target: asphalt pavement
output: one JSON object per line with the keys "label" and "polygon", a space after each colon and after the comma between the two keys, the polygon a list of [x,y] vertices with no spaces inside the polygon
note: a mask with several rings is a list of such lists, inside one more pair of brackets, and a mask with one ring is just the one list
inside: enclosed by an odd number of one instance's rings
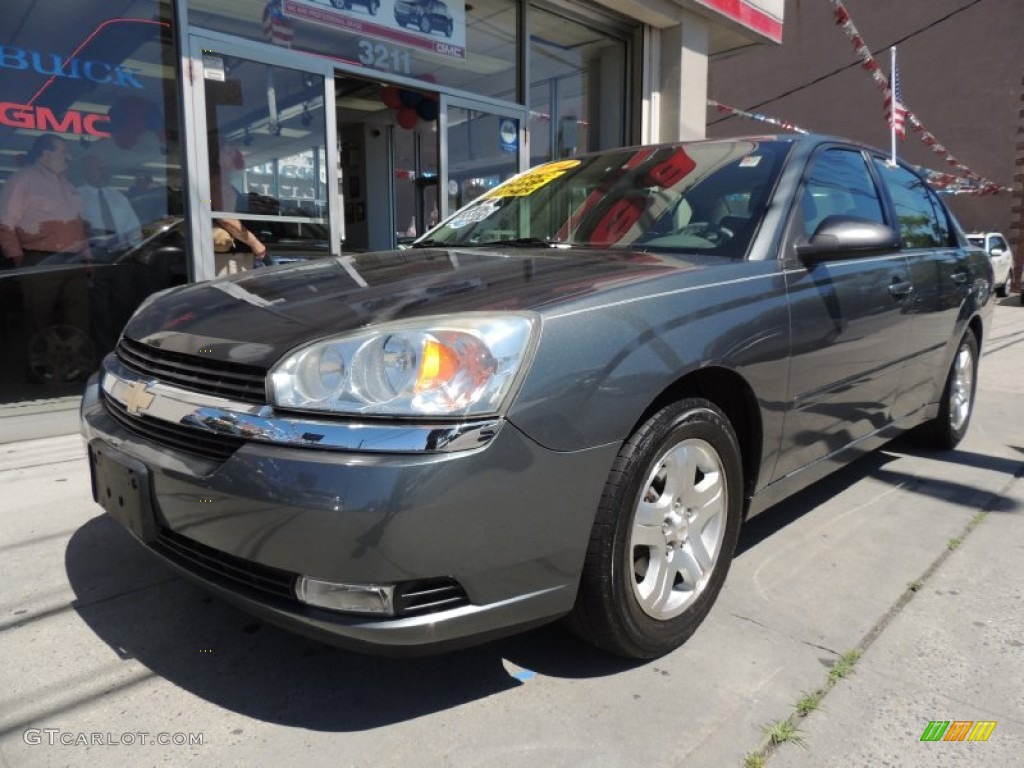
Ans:
{"label": "asphalt pavement", "polygon": [[724,590],[707,621],[683,648],[655,662],[625,663],[592,650],[554,626],[444,656],[415,659],[378,658],[339,650],[264,624],[211,597],[160,564],[91,502],[84,448],[77,434],[0,446],[0,766],[290,765],[325,766],[771,766],[1024,766],[1024,439],[1021,433],[1024,371],[1024,309],[1016,296],[1001,302],[984,348],[973,425],[957,451],[928,454],[906,440],[896,441],[749,522]]}

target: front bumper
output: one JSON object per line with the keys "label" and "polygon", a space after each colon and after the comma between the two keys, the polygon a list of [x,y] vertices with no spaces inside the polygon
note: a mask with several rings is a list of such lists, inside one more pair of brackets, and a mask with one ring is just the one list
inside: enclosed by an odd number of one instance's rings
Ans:
{"label": "front bumper", "polygon": [[[246,610],[267,620],[339,645],[384,652],[429,652],[464,645],[558,617],[572,609],[595,510],[618,446],[609,445],[571,453],[549,452],[507,422],[482,447],[464,451],[427,450],[399,453],[297,447],[247,440],[221,461],[168,446],[157,434],[134,431],[123,415],[113,419],[95,378],[89,382],[82,406],[82,430],[91,452],[136,467],[144,477],[146,504],[152,508],[152,529],[128,529],[175,567]],[[288,590],[300,574],[332,582],[405,585],[455,583],[465,596],[454,606],[419,615],[379,618],[333,612],[300,603]]]}

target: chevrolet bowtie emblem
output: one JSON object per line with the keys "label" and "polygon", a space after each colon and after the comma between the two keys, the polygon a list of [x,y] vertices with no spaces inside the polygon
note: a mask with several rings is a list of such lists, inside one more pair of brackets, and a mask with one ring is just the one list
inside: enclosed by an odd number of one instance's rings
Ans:
{"label": "chevrolet bowtie emblem", "polygon": [[156,396],[147,391],[149,383],[141,381],[136,381],[129,386],[125,395],[125,403],[130,414],[137,414],[149,408]]}

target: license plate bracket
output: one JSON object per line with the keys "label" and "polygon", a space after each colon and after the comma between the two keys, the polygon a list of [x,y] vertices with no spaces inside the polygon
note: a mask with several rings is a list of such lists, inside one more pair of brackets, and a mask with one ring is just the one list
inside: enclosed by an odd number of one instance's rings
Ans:
{"label": "license plate bracket", "polygon": [[157,536],[157,527],[152,498],[149,470],[144,464],[98,440],[89,445],[89,456],[94,498],[110,515],[121,523],[143,542],[152,542]]}

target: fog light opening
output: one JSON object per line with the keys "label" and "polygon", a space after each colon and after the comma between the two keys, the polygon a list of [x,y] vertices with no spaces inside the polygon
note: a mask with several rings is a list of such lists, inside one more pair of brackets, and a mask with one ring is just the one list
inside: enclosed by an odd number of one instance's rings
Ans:
{"label": "fog light opening", "polygon": [[295,592],[298,600],[308,605],[335,611],[351,613],[394,616],[394,585],[332,583],[306,576],[301,576],[296,583]]}

